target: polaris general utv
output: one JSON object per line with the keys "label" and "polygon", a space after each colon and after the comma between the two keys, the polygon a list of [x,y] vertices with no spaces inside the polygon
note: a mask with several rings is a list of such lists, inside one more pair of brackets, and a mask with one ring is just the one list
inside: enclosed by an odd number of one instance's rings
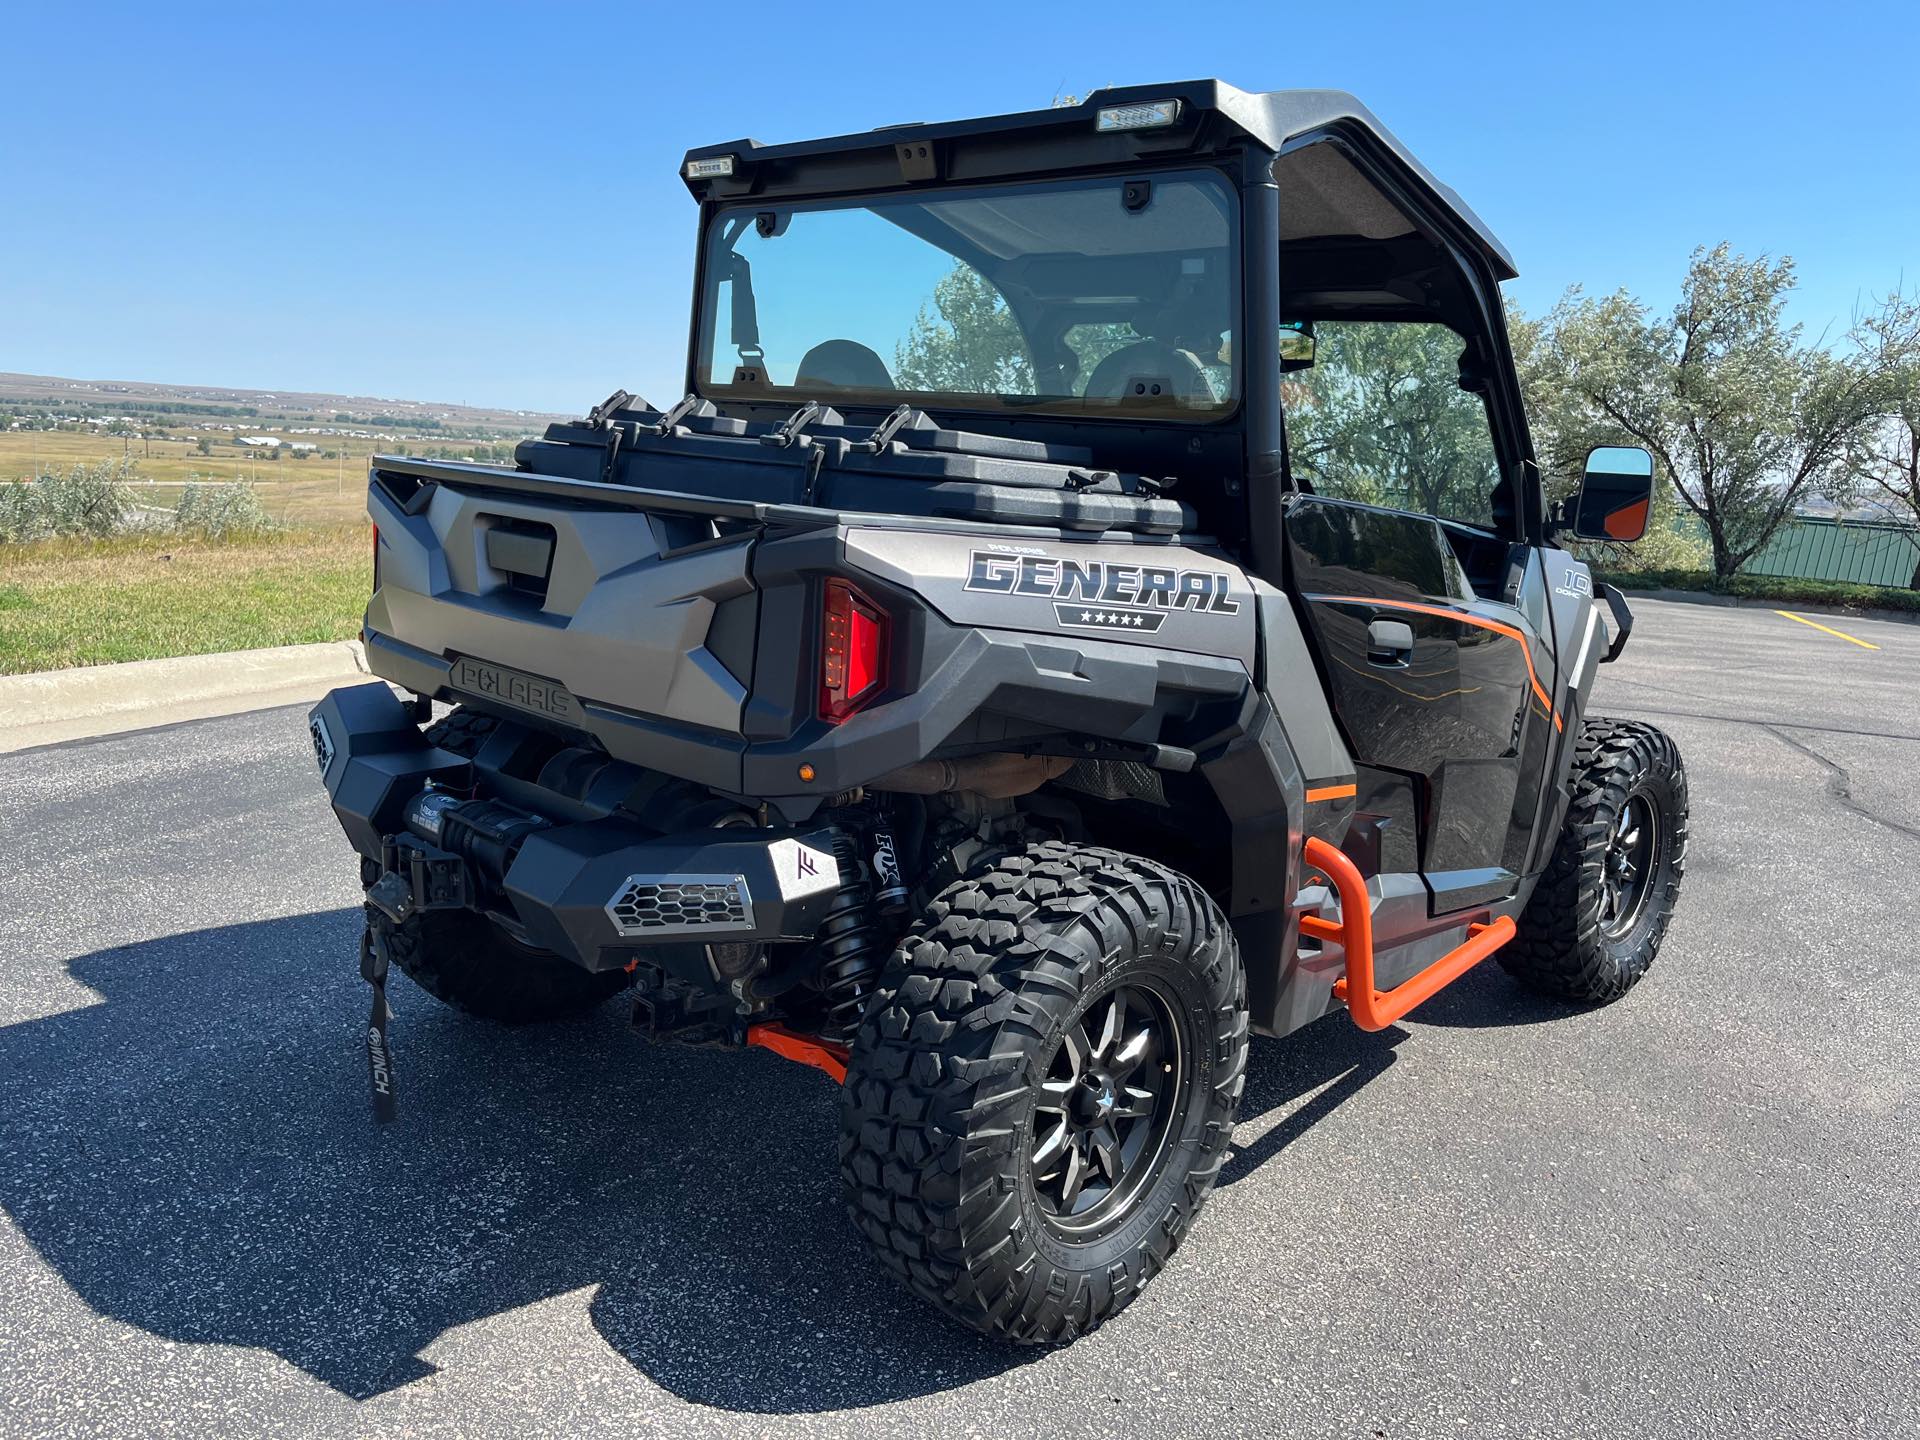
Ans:
{"label": "polaris general utv", "polygon": [[362,862],[376,1109],[392,1102],[383,982],[392,963],[440,1000],[502,1022],[565,1016],[631,989],[634,1023],[656,1040],[768,1048],[840,1080],[842,1176],[851,1217],[900,1280],[969,1326],[1019,1342],[1083,1334],[1128,1303],[1178,1246],[1227,1155],[1253,1033],[1282,1036],[1339,1009],[1378,1030],[1491,954],[1521,983],[1577,1003],[1616,998],[1646,972],[1668,923],[1686,850],[1686,781],[1675,747],[1655,729],[1586,715],[1595,669],[1628,639],[1626,607],[1554,538],[1635,539],[1645,524],[1653,475],[1644,451],[1596,450],[1578,491],[1550,509],[1530,446],[1498,293],[1514,266],[1486,227],[1348,95],[1319,91],[1250,94],[1206,81],[1103,92],[1074,107],[770,147],[745,141],[693,150],[683,164],[700,229],[686,395],[663,411],[623,393],[519,448],[514,469],[377,457],[370,482],[377,565],[364,642],[378,683],[335,691],[312,712],[312,737],[334,809]]}

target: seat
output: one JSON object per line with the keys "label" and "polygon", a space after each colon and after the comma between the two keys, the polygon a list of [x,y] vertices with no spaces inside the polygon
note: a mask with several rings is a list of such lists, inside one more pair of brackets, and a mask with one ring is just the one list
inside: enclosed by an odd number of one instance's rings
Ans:
{"label": "seat", "polygon": [[1084,391],[1086,398],[1119,400],[1151,395],[1154,383],[1165,387],[1159,393],[1177,398],[1212,403],[1218,399],[1200,362],[1192,352],[1157,339],[1143,339],[1110,354],[1095,367]]}
{"label": "seat", "polygon": [[897,387],[885,364],[877,353],[866,345],[847,339],[833,339],[815,345],[802,357],[797,370],[795,384],[802,387],[814,385],[863,390],[893,390]]}

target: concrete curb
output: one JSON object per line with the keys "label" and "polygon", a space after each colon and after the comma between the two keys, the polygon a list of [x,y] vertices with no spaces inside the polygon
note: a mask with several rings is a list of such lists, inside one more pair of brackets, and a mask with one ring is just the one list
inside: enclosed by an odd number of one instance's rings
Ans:
{"label": "concrete curb", "polygon": [[1877,620],[1920,625],[1920,613],[1869,606],[1843,606],[1828,602],[1798,602],[1677,589],[1633,589],[1622,586],[1622,591],[1630,605],[1636,598],[1730,608],[1753,608],[1771,611],[1786,610],[1802,613]]}
{"label": "concrete curb", "polygon": [[346,641],[141,661],[0,677],[0,752],[317,699],[331,688],[369,675],[360,642]]}

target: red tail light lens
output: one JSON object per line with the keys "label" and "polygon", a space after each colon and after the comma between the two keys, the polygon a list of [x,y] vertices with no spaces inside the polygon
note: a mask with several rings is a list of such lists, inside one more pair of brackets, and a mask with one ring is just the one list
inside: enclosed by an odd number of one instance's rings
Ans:
{"label": "red tail light lens", "polygon": [[826,582],[823,612],[823,641],[819,715],[825,722],[840,723],[855,713],[885,685],[891,625],[887,613],[844,580],[834,579]]}
{"label": "red tail light lens", "polygon": [[379,561],[380,539],[377,523],[372,528],[372,582],[371,589],[376,592],[379,587]]}

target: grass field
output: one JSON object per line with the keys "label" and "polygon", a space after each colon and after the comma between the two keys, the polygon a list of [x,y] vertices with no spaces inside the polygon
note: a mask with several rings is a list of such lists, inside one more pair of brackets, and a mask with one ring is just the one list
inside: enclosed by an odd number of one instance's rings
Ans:
{"label": "grass field", "polygon": [[70,666],[353,638],[358,632],[372,577],[369,531],[365,525],[312,526],[226,543],[150,537],[97,541],[57,541],[0,546],[0,673],[18,673]]}
{"label": "grass field", "polygon": [[[340,459],[267,460],[224,441],[215,441],[212,456],[199,455],[192,441],[123,439],[119,436],[75,431],[0,431],[0,482],[28,478],[41,466],[65,469],[76,464],[129,459],[141,480],[134,486],[139,503],[171,508],[178,500],[181,486],[194,477],[222,482],[245,479],[255,485],[270,514],[278,521],[296,524],[349,524],[364,516],[368,457],[376,451],[391,454],[400,443],[420,449],[421,441],[321,437],[327,447],[341,449]],[[456,450],[486,443],[434,439],[431,445]]]}

